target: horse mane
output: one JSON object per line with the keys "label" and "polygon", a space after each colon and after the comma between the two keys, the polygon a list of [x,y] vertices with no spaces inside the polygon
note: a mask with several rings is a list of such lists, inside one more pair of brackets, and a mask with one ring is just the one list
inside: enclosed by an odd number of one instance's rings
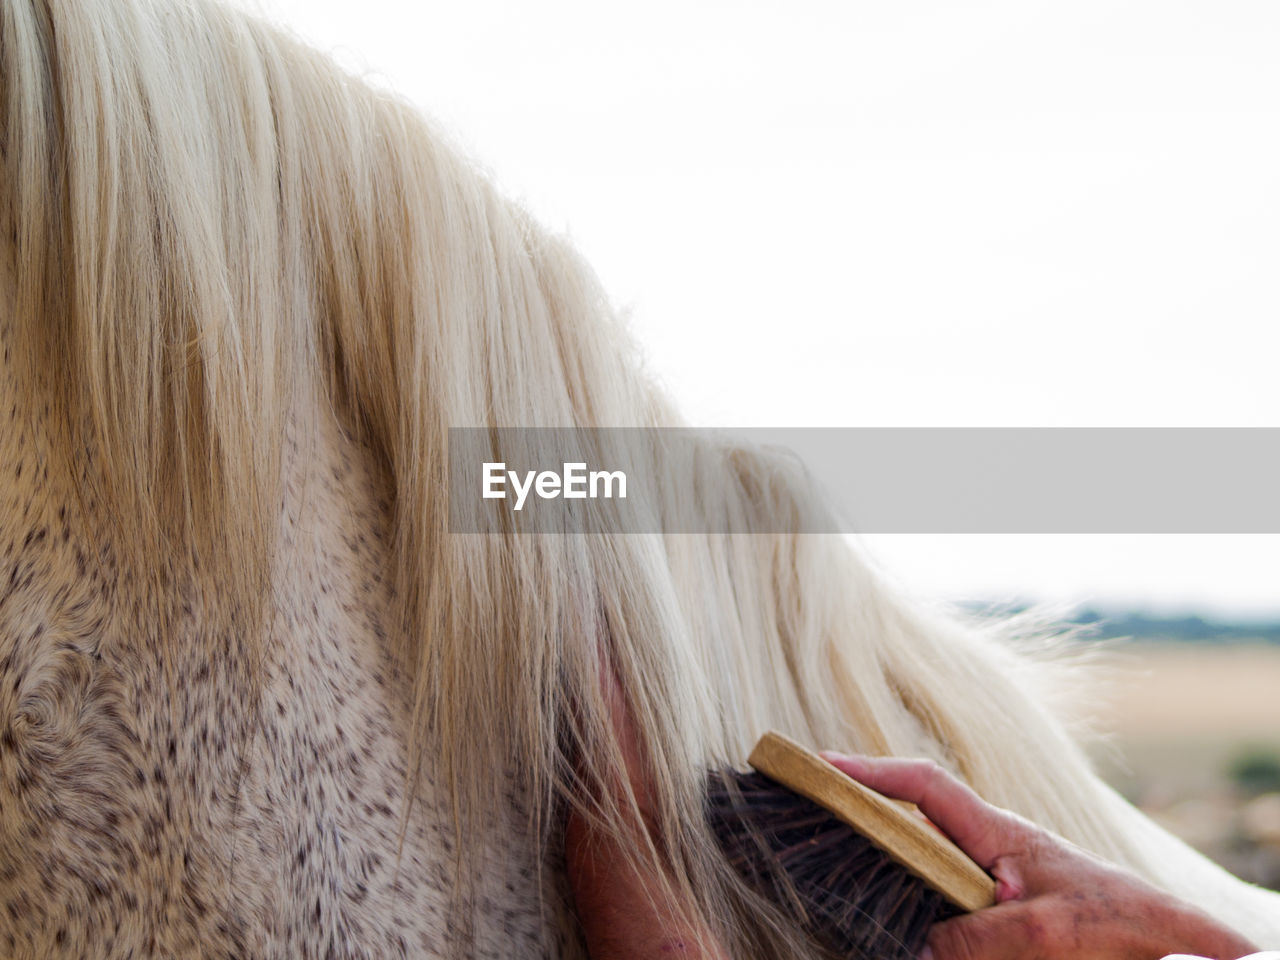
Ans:
{"label": "horse mane", "polygon": [[[462,884],[488,817],[518,794],[554,860],[555,823],[570,804],[622,839],[637,798],[608,789],[627,769],[608,708],[611,671],[640,734],[654,807],[652,843],[638,847],[737,955],[797,956],[813,955],[798,933],[777,917],[744,923],[732,880],[702,822],[702,775],[709,765],[741,761],[758,733],[773,726],[816,746],[933,757],[996,801],[1215,910],[1246,933],[1276,935],[1262,899],[1157,828],[1099,782],[1057,708],[1071,673],[1059,658],[1027,652],[1044,629],[968,621],[915,603],[893,590],[845,537],[808,534],[487,535],[450,533],[446,494],[449,427],[678,426],[677,414],[649,377],[592,272],[564,240],[545,232],[407,102],[363,82],[275,26],[206,0],[4,0],[0,25],[0,131],[15,294],[9,333],[32,396],[54,408],[63,452],[158,592],[181,571],[198,569],[251,636],[269,615],[284,430],[299,397],[318,397],[374,455],[394,494],[392,564],[400,625],[393,640],[413,677],[416,768],[446,784],[464,838],[456,854]],[[745,516],[814,509],[815,494],[783,458],[744,447],[714,458],[716,509]]]}

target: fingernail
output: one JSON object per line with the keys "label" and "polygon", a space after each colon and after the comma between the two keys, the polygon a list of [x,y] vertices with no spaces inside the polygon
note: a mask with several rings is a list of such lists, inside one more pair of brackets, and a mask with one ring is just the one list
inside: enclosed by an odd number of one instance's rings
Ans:
{"label": "fingernail", "polygon": [[933,960],[933,952],[930,946],[926,945],[921,952],[919,956],[919,960]]}
{"label": "fingernail", "polygon": [[1024,891],[1020,884],[1010,882],[1002,877],[997,877],[996,890],[996,899],[997,903],[1001,903],[1011,900],[1021,899]]}

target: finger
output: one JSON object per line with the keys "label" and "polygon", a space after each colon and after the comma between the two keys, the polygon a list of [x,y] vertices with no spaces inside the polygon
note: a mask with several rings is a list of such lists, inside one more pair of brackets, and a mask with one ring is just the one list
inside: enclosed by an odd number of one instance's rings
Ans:
{"label": "finger", "polygon": [[989,869],[998,858],[1019,851],[1029,839],[1031,828],[1025,821],[984,801],[968,787],[931,761],[894,758],[873,758],[825,752],[823,758],[854,779],[889,797],[912,802],[978,864]]}
{"label": "finger", "polygon": [[1040,909],[1028,903],[1008,903],[936,924],[930,931],[924,956],[929,960],[1022,960],[1027,957],[1044,957],[1053,955],[1055,949],[1064,945],[1054,941]]}

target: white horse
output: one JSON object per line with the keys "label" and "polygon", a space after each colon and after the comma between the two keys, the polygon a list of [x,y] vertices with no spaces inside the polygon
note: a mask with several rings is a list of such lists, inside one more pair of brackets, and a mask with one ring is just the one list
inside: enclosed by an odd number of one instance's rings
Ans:
{"label": "white horse", "polygon": [[[623,840],[638,806],[609,704],[616,685],[641,743],[648,837],[636,849],[736,956],[814,957],[812,946],[778,917],[750,917],[701,819],[701,776],[708,765],[740,761],[760,731],[774,726],[817,746],[936,757],[986,796],[1142,873],[1260,941],[1280,941],[1280,897],[1243,885],[1158,828],[1100,782],[1056,712],[1067,668],[1021,651],[1012,630],[974,627],[915,608],[892,593],[842,538],[818,535],[497,537],[448,533],[445,457],[448,426],[662,425],[679,422],[641,371],[588,268],[466,164],[414,110],[271,27],[206,0],[1,0],[0,10],[0,684],[0,955],[18,957],[579,956],[582,948],[563,880],[563,826],[570,813]],[[747,519],[812,507],[804,482],[773,457],[720,450],[699,468],[721,474],[701,508]]]}

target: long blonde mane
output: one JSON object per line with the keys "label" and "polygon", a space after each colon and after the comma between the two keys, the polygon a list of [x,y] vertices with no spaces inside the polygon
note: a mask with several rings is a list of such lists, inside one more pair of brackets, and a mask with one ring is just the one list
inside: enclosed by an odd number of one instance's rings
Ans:
{"label": "long blonde mane", "polygon": [[[701,821],[702,773],[711,765],[742,760],[757,734],[773,726],[815,746],[935,757],[989,797],[1197,901],[1256,938],[1280,938],[1277,900],[1236,882],[1153,825],[1102,784],[1056,712],[1065,667],[1023,651],[1015,630],[966,622],[910,604],[888,587],[843,537],[812,535],[491,536],[448,533],[446,452],[450,426],[667,426],[680,420],[646,375],[593,275],[573,251],[506,199],[410,105],[343,72],[328,59],[270,25],[205,0],[3,0],[0,27],[0,126],[14,296],[5,333],[32,403],[50,404],[59,432],[55,446],[81,482],[80,495],[113,517],[152,598],[193,573],[220,598],[216,608],[251,641],[275,613],[271,579],[287,426],[297,405],[317,397],[370,452],[392,491],[396,645],[415,690],[413,757],[448,789],[463,840],[456,855],[464,911],[472,848],[513,793],[526,798],[530,829],[546,839],[545,871],[555,872],[557,825],[571,803],[622,838],[634,798],[610,791],[625,768],[609,711],[603,663],[616,675],[643,742],[655,807],[653,845],[635,856],[654,861],[736,955],[810,956],[800,935],[775,917],[745,925],[739,894]],[[810,509],[811,492],[783,460],[753,450],[719,451],[713,461],[724,476],[710,509],[741,515]]]}

